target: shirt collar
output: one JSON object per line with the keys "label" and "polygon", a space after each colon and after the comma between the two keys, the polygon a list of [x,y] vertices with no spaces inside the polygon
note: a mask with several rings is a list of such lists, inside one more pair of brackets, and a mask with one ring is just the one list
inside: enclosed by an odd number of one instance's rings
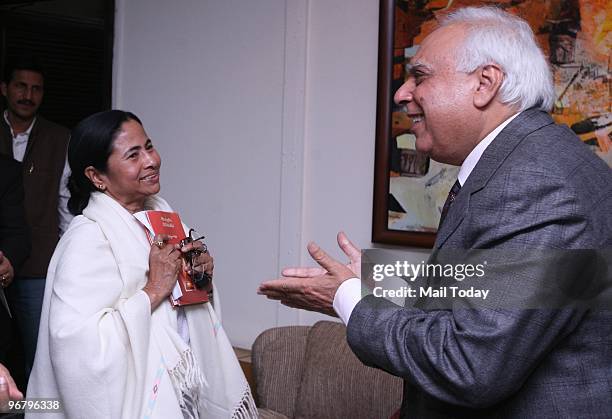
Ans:
{"label": "shirt collar", "polygon": [[520,114],[520,111],[507,119],[499,125],[492,131],[481,141],[477,145],[466,158],[460,168],[458,175],[458,180],[461,186],[463,186],[484,152],[502,130],[514,119]]}
{"label": "shirt collar", "polygon": [[3,116],[5,121],[9,127],[13,139],[17,137],[18,136],[25,136],[29,137],[29,136],[34,125],[37,119],[36,115],[27,130],[23,132],[16,135],[15,135],[12,127],[8,119],[8,110],[5,110]]}

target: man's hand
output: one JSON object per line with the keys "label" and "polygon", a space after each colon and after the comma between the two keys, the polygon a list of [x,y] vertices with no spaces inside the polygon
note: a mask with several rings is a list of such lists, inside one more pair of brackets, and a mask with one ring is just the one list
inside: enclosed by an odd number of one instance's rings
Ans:
{"label": "man's hand", "polygon": [[23,399],[23,395],[18,389],[8,370],[0,363],[0,411],[6,410],[9,400],[19,400]]}
{"label": "man's hand", "polygon": [[271,299],[279,300],[285,306],[319,312],[333,316],[337,316],[333,309],[333,300],[337,290],[341,283],[350,278],[360,276],[361,262],[361,251],[346,236],[342,231],[337,236],[338,243],[342,250],[349,258],[349,263],[344,265],[332,258],[313,242],[309,243],[307,248],[311,257],[321,266],[309,268],[302,267],[294,268],[285,268],[282,272],[283,278],[267,281],[261,284],[257,292]]}
{"label": "man's hand", "polygon": [[4,255],[2,251],[0,251],[0,286],[5,287],[9,286],[13,280],[14,276],[14,270],[12,265],[8,258]]}

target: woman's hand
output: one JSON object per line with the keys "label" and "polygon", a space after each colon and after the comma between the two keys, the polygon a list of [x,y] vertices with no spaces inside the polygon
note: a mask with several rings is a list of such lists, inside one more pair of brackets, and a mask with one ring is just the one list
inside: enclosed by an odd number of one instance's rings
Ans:
{"label": "woman's hand", "polygon": [[[189,274],[193,276],[195,274],[204,272],[212,279],[214,267],[214,261],[207,248],[201,241],[194,241],[187,244],[180,249],[184,256],[191,251],[195,251],[191,267],[186,262],[183,266],[183,269]],[[207,288],[209,292],[212,288],[212,281]]]}
{"label": "woman's hand", "polygon": [[151,309],[154,310],[167,296],[171,294],[173,288],[176,283],[177,277],[182,265],[182,255],[178,244],[173,245],[166,243],[168,239],[168,235],[155,235],[149,257],[149,277],[147,283],[143,289],[149,297],[151,302]]}

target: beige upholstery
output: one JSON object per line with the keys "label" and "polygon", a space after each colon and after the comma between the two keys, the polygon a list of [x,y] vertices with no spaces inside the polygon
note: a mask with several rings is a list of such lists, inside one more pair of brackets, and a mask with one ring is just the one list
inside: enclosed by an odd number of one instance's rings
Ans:
{"label": "beige upholstery", "polygon": [[321,321],[311,327],[301,326],[293,326],[276,328],[265,331],[256,340],[252,349],[253,366],[257,391],[256,397],[262,418],[311,418],[322,419],[331,418],[372,419],[389,418],[401,405],[402,381],[382,371],[364,366],[351,351],[346,342],[345,326],[337,322]]}
{"label": "beige upholstery", "polygon": [[252,346],[252,361],[256,384],[256,398],[259,407],[266,408],[281,413],[288,417],[293,417],[296,397],[299,390],[307,338],[310,327],[304,326],[291,326],[270,329],[259,335]]}

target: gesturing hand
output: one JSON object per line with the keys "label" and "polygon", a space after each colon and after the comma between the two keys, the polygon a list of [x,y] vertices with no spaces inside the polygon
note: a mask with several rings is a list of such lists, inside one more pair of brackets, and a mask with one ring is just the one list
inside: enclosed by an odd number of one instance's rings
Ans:
{"label": "gesturing hand", "polygon": [[337,237],[338,243],[344,253],[348,256],[350,261],[348,265],[344,265],[332,258],[317,245],[313,242],[309,243],[307,248],[310,255],[320,266],[311,268],[304,267],[288,268],[283,269],[282,273],[283,277],[278,279],[263,282],[258,289],[258,294],[264,295],[271,299],[279,300],[282,304],[291,307],[315,311],[334,316],[336,315],[333,309],[333,300],[336,292],[341,283],[352,277],[359,277],[361,261],[361,251],[346,237],[345,233],[340,232]]}
{"label": "gesturing hand", "polygon": [[172,291],[177,279],[177,276],[182,265],[181,253],[178,244],[173,245],[166,243],[168,239],[168,235],[156,235],[152,244],[149,256],[149,275],[147,283],[143,289],[148,295],[151,301],[151,307],[153,311]]}

